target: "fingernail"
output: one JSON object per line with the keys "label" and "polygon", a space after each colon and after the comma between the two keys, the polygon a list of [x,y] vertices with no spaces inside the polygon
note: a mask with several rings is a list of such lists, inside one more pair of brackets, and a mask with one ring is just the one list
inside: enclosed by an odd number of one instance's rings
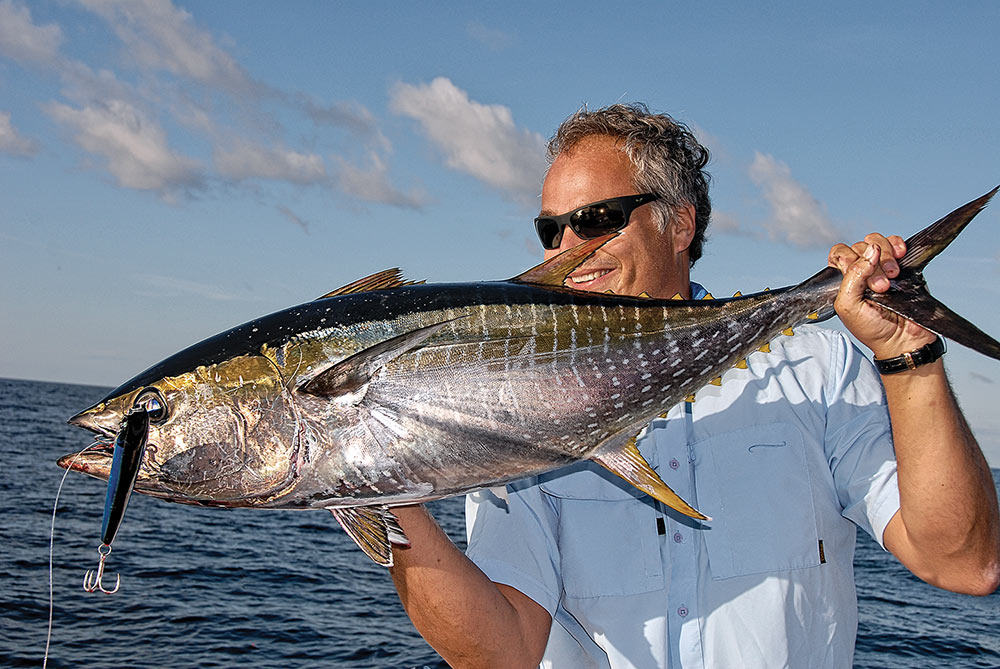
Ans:
{"label": "fingernail", "polygon": [[870,261],[874,261],[878,254],[878,247],[871,243],[865,251],[865,258]]}

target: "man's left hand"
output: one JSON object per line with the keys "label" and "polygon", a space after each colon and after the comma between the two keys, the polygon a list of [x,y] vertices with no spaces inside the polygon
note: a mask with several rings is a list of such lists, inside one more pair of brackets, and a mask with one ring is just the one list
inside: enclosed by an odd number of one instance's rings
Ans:
{"label": "man's left hand", "polygon": [[850,247],[844,244],[837,244],[831,248],[828,261],[830,266],[838,268],[844,275],[840,290],[834,304],[837,313],[843,323],[857,339],[870,348],[876,357],[882,359],[894,357],[921,347],[935,340],[934,334],[913,322],[864,299],[865,289],[880,293],[890,289],[890,280],[899,275],[900,269],[897,260],[906,254],[905,240],[896,235],[886,237],[874,232]]}

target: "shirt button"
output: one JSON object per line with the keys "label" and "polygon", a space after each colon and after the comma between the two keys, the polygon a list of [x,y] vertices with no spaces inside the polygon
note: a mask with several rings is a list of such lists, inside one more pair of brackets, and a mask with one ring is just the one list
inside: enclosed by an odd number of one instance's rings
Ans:
{"label": "shirt button", "polygon": [[680,462],[675,458],[670,460],[669,465],[671,469],[676,470],[680,467]]}
{"label": "shirt button", "polygon": [[688,610],[686,607],[682,606],[677,609],[677,613],[680,617],[685,618],[688,614]]}
{"label": "shirt button", "polygon": [[672,537],[674,542],[677,543],[682,543],[683,541],[683,537],[681,533],[679,532],[675,532]]}

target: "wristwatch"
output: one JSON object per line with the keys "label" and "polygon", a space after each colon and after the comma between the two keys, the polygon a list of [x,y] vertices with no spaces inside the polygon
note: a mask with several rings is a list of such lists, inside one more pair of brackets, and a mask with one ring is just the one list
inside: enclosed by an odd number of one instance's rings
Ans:
{"label": "wristwatch", "polygon": [[883,375],[893,374],[914,369],[922,365],[933,362],[942,357],[946,350],[944,339],[938,336],[936,340],[916,350],[895,357],[882,360],[875,358],[873,362],[878,372]]}

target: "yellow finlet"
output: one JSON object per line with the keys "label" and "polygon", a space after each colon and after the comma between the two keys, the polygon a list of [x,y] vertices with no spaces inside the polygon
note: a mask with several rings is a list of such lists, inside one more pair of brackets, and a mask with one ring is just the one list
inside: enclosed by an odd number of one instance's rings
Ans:
{"label": "yellow finlet", "polygon": [[733,296],[734,298],[739,297],[743,296],[742,295],[741,291],[736,291]]}
{"label": "yellow finlet", "polygon": [[684,401],[690,403],[694,403],[695,401],[695,394],[693,393],[684,398]]}
{"label": "yellow finlet", "polygon": [[709,382],[711,385],[720,386],[722,385],[722,378],[723,377],[719,376],[714,378]]}
{"label": "yellow finlet", "polygon": [[770,347],[769,342],[764,344],[760,347],[758,349],[759,352],[768,353],[772,352]]}
{"label": "yellow finlet", "polygon": [[615,294],[613,290],[612,289],[608,289],[605,291],[605,294],[610,294],[614,295]]}
{"label": "yellow finlet", "polygon": [[788,336],[790,336],[794,335],[793,327],[789,327],[784,330],[783,330],[781,334]]}
{"label": "yellow finlet", "polygon": [[701,299],[706,300],[711,300],[715,299],[713,295],[710,293],[706,293],[706,295]]}
{"label": "yellow finlet", "polygon": [[664,418],[664,419],[668,417],[668,411],[664,411],[657,416],[660,418]]}
{"label": "yellow finlet", "polygon": [[741,369],[748,369],[748,364],[746,358],[742,358],[744,359],[739,360],[735,365],[736,368]]}
{"label": "yellow finlet", "polygon": [[817,320],[819,317],[818,312],[812,312],[805,317],[808,319],[813,320]]}
{"label": "yellow finlet", "polygon": [[674,300],[683,300],[684,298],[681,293],[677,292],[669,299]]}
{"label": "yellow finlet", "polygon": [[637,296],[637,297],[642,298],[647,298],[647,299],[651,298],[651,296],[648,292],[644,291]]}
{"label": "yellow finlet", "polygon": [[770,288],[769,287],[765,287],[764,292],[766,292],[770,291]]}
{"label": "yellow finlet", "polygon": [[421,281],[409,281],[404,278],[400,269],[396,268],[390,268],[362,278],[327,293],[315,299],[321,299],[349,294],[396,288],[425,283]]}

